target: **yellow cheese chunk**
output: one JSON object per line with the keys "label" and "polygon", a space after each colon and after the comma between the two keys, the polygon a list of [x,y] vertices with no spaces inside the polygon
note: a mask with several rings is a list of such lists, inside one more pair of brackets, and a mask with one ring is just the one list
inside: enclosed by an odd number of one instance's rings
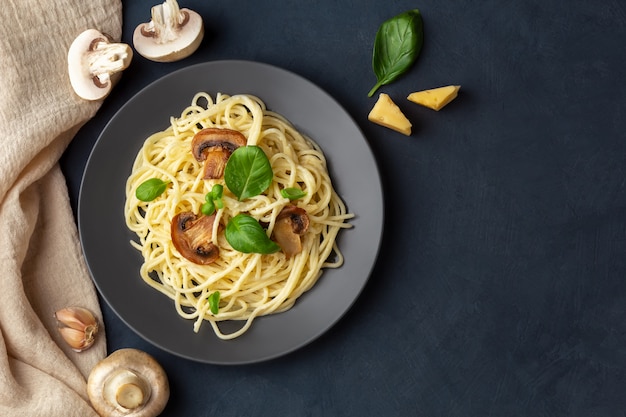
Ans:
{"label": "yellow cheese chunk", "polygon": [[415,103],[432,109],[438,111],[457,97],[460,85],[452,85],[426,90],[411,93],[407,98],[410,101]]}
{"label": "yellow cheese chunk", "polygon": [[367,119],[372,122],[391,129],[408,136],[411,134],[412,124],[388,95],[384,93],[380,93],[379,98],[370,112]]}

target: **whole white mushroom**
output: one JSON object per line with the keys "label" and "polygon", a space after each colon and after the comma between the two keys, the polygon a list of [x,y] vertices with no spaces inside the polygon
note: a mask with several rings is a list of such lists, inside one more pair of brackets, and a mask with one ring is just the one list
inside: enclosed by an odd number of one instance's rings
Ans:
{"label": "whole white mushroom", "polygon": [[101,416],[114,417],[154,417],[159,415],[165,407],[169,399],[170,390],[167,375],[159,363],[149,354],[140,350],[129,348],[123,348],[112,353],[94,366],[88,378],[87,389],[89,397],[93,407]]}

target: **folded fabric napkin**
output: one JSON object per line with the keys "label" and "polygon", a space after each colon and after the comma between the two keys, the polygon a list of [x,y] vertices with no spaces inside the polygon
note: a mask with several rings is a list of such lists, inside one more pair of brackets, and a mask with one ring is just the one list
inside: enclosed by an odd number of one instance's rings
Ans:
{"label": "folded fabric napkin", "polygon": [[[0,416],[73,416],[88,417],[97,415],[90,405],[86,392],[86,379],[92,367],[106,355],[106,345],[97,296],[83,259],[65,182],[58,163],[59,158],[80,127],[96,113],[101,103],[82,100],[72,91],[67,70],[67,51],[74,38],[84,30],[94,27],[119,42],[122,25],[122,8],[120,0],[60,0],[50,1],[30,0],[8,0],[0,8],[0,139],[0,263],[3,272],[0,278]],[[80,353],[72,352],[57,332],[54,312],[68,306],[81,306],[90,309],[99,319],[101,329],[94,347]]]}

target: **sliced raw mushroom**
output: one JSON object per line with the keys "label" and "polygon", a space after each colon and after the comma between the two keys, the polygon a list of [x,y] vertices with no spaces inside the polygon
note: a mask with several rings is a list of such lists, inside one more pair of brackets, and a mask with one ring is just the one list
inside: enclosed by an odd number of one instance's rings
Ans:
{"label": "sliced raw mushroom", "polygon": [[198,216],[191,212],[182,212],[173,217],[171,224],[171,235],[172,241],[175,247],[181,255],[190,261],[197,264],[206,265],[215,261],[219,256],[219,247],[212,242],[212,237],[216,214],[209,216]]}
{"label": "sliced raw mushroom", "polygon": [[93,407],[101,416],[114,417],[151,417],[158,416],[164,409],[168,401],[170,393],[168,378],[165,372],[158,362],[150,354],[136,349],[127,348],[117,350],[96,364],[90,373],[87,385],[88,395]]}
{"label": "sliced raw mushroom", "polygon": [[274,239],[288,258],[302,252],[302,247],[301,236],[309,229],[309,218],[305,209],[292,205],[286,205],[277,216],[272,235]]}
{"label": "sliced raw mushroom", "polygon": [[180,8],[175,0],[166,0],[163,4],[152,7],[151,12],[151,22],[140,24],[135,30],[133,36],[133,44],[138,53],[147,59],[158,62],[173,62],[187,57],[197,50],[204,36],[203,20],[199,14],[187,8]]}
{"label": "sliced raw mushroom", "polygon": [[196,160],[200,162],[204,162],[204,179],[217,179],[223,177],[225,166],[230,156],[234,150],[241,146],[245,146],[247,142],[246,137],[238,131],[230,129],[220,128],[205,128],[196,133],[192,141],[192,153]]}
{"label": "sliced raw mushroom", "polygon": [[122,73],[130,64],[133,56],[132,49],[124,43],[114,43],[105,35],[95,29],[88,29],[77,36],[71,45],[68,52],[68,69],[71,85],[77,95],[86,100],[94,101],[105,98],[110,92],[114,83],[118,80]]}

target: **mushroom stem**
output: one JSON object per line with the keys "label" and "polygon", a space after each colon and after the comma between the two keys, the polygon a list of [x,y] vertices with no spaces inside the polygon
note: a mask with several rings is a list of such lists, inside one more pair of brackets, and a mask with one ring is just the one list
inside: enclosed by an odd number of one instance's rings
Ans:
{"label": "mushroom stem", "polygon": [[109,83],[112,74],[118,73],[127,68],[132,57],[132,50],[127,44],[119,43],[110,43],[104,40],[97,40],[93,42],[92,47],[86,58],[90,74],[97,78],[100,84],[105,85]]}
{"label": "mushroom stem", "polygon": [[149,383],[143,377],[130,370],[124,369],[120,369],[109,376],[105,382],[103,388],[103,398],[109,403],[122,411],[133,410],[143,406],[150,398],[151,392]]}
{"label": "mushroom stem", "polygon": [[152,32],[157,35],[158,43],[166,43],[172,41],[178,37],[178,31],[180,27],[184,25],[185,21],[188,20],[189,16],[186,12],[181,11],[176,1],[170,0],[166,0],[163,4],[154,6],[151,10],[151,23],[146,27],[144,29],[147,35]]}

